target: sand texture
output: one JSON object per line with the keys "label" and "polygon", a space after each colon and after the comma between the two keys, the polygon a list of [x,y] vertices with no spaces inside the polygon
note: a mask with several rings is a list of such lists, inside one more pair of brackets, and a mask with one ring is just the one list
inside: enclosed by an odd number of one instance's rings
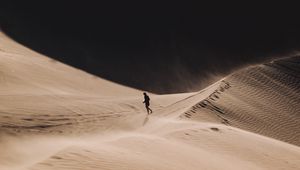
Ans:
{"label": "sand texture", "polygon": [[149,93],[153,114],[147,115],[143,102],[142,91],[116,84],[58,62],[24,47],[0,33],[0,96],[1,100],[0,109],[0,170],[181,170],[217,169],[232,170],[247,170],[276,169],[300,170],[300,57],[281,58],[270,63],[252,66],[239,70],[206,88],[198,92],[166,95],[157,95]]}

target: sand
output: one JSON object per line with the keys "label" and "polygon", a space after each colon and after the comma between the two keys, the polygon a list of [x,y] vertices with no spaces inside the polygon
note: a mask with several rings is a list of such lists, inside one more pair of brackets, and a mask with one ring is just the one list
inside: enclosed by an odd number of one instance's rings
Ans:
{"label": "sand", "polygon": [[7,170],[118,170],[160,170],[241,169],[245,170],[266,169],[300,169],[300,161],[300,61],[300,57],[284,58],[270,63],[252,66],[239,70],[206,88],[198,92],[166,95],[157,95],[149,93],[151,100],[151,107],[155,112],[148,116],[142,102],[143,100],[142,91],[116,84],[71,67],[37,53],[13,41],[1,33],[0,38],[0,96],[1,100],[0,111],[0,170]]}

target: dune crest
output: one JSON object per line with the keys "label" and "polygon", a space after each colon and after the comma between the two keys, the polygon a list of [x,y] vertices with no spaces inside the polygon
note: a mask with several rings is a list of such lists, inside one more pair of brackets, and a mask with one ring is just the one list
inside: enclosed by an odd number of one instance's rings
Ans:
{"label": "dune crest", "polygon": [[185,113],[185,117],[198,120],[203,121],[201,115],[209,113],[213,113],[219,118],[222,123],[240,128],[267,136],[294,144],[300,146],[300,128],[299,130],[300,121],[300,56],[278,60],[265,64],[246,68],[225,78],[217,90],[212,93],[209,97],[195,105],[192,109]]}
{"label": "dune crest", "polygon": [[20,45],[9,39],[4,34],[0,34],[0,79],[1,83],[0,92],[1,101],[0,110],[0,170],[68,170],[72,169],[89,170],[104,169],[108,170],[123,169],[155,170],[242,169],[300,169],[300,137],[299,82],[300,58],[296,57],[279,60],[272,63],[247,68],[235,73],[196,93],[189,93],[166,95],[158,95],[150,94],[152,108],[155,112],[148,116],[142,102],[143,98],[141,91],[113,83],[91,75],[50,59]]}

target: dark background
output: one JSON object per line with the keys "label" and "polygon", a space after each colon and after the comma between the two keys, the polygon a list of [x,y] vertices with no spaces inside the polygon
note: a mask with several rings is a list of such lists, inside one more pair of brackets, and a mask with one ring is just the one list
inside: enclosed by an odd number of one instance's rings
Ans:
{"label": "dark background", "polygon": [[221,77],[226,75],[233,71],[246,65],[258,63],[293,53],[300,48],[300,28],[298,10],[282,4],[245,4],[236,4],[200,3],[196,4],[178,3],[152,3],[144,1],[138,3],[120,2],[100,3],[85,1],[53,1],[48,0],[38,1],[20,1],[10,0],[1,2],[0,11],[0,25],[2,30],[17,41],[39,52],[58,60],[104,78],[126,85],[157,93],[165,93],[182,92],[199,90]]}

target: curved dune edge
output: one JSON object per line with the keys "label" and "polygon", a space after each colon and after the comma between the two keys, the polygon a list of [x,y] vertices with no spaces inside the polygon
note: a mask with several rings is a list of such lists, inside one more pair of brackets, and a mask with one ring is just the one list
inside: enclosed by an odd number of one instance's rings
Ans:
{"label": "curved dune edge", "polygon": [[299,128],[299,96],[298,71],[299,67],[298,58],[279,61],[269,64],[252,67],[229,76],[222,80],[197,93],[191,93],[167,95],[151,95],[151,107],[155,111],[151,116],[146,116],[140,91],[110,82],[65,65],[34,52],[18,44],[1,34],[0,39],[0,95],[1,99],[0,112],[0,170],[55,170],[78,169],[82,170],[115,169],[175,170],[222,169],[296,169],[300,168]]}
{"label": "curved dune edge", "polygon": [[[180,117],[196,120],[203,121],[203,116],[207,114],[213,114],[217,116],[219,121],[227,125],[233,126],[280,140],[300,146],[300,75],[300,57],[297,56],[274,61],[270,63],[247,68],[240,71],[225,78],[219,88],[215,91],[206,99],[198,103],[183,115]],[[210,121],[214,120],[206,120]]]}

